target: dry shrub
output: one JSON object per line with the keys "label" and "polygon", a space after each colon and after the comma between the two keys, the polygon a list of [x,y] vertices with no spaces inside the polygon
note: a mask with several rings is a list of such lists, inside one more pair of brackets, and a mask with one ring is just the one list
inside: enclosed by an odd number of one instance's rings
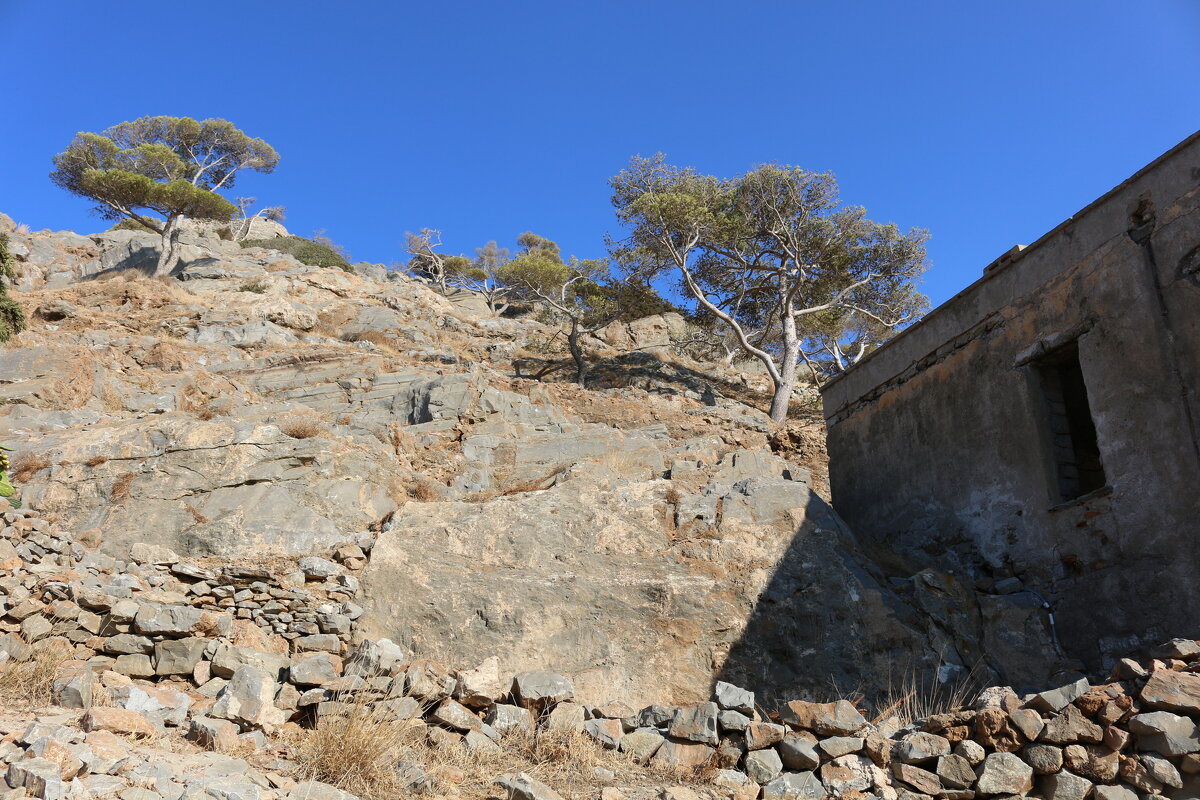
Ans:
{"label": "dry shrub", "polygon": [[409,499],[418,502],[432,502],[440,499],[440,495],[432,486],[429,482],[423,481],[415,481],[405,486]]}
{"label": "dry shrub", "polygon": [[97,455],[87,459],[83,463],[85,466],[93,468],[102,465],[108,461],[108,457],[101,455]]}
{"label": "dry shrub", "polygon": [[352,342],[369,342],[386,353],[392,354],[396,354],[400,352],[397,340],[379,331],[363,331],[344,338],[344,341]]}
{"label": "dry shrub", "polygon": [[316,414],[308,412],[290,412],[278,420],[278,426],[284,435],[297,439],[306,439],[325,435],[327,431],[326,426]]}
{"label": "dry shrub", "polygon": [[668,489],[664,495],[664,501],[668,504],[673,505],[677,505],[682,498],[681,493],[674,486]]}
{"label": "dry shrub", "polygon": [[196,508],[188,503],[184,502],[184,507],[197,523],[202,524],[208,523],[210,520],[205,516]]}
{"label": "dry shrub", "polygon": [[27,660],[10,662],[0,666],[0,697],[10,704],[26,707],[40,707],[53,703],[53,685],[59,670],[65,662],[74,658],[74,648],[65,638],[53,637],[32,644],[31,655]]}
{"label": "dry shrub", "polygon": [[395,769],[399,751],[412,724],[390,720],[387,715],[375,709],[365,700],[351,703],[348,715],[323,717],[314,729],[297,733],[292,753],[302,779],[326,782],[365,799],[402,796]]}
{"label": "dry shrub", "polygon": [[36,454],[25,451],[18,454],[11,462],[9,471],[12,479],[19,483],[25,482],[38,472],[49,467],[52,463],[42,454]]}
{"label": "dry shrub", "polygon": [[135,476],[134,473],[129,472],[121,475],[114,481],[110,490],[110,500],[115,503],[123,503],[129,499],[131,491],[131,485]]}

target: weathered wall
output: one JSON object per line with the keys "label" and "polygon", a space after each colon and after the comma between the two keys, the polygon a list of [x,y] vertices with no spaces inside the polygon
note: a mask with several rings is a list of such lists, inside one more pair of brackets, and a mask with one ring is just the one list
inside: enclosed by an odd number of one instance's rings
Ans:
{"label": "weathered wall", "polygon": [[[834,505],[860,537],[886,541],[901,555],[897,573],[936,563],[983,582],[1015,575],[1053,605],[1062,642],[1070,655],[1096,666],[1106,655],[1166,634],[1200,636],[1200,446],[1197,441],[1200,381],[1200,134],[1192,137],[1025,250],[988,269],[981,279],[824,390]],[[1057,494],[1044,424],[1044,404],[1028,357],[1076,336],[1108,487],[1065,504]]]}

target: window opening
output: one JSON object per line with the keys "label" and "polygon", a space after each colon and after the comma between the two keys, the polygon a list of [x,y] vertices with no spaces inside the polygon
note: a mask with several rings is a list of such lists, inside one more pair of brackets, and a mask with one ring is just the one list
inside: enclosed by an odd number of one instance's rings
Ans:
{"label": "window opening", "polygon": [[1098,445],[1097,434],[1090,407],[1087,390],[1080,362],[1077,342],[1073,342],[1039,359],[1034,365],[1038,373],[1048,416],[1051,453],[1056,474],[1058,494],[1062,502],[1069,501],[1104,487],[1107,482]]}

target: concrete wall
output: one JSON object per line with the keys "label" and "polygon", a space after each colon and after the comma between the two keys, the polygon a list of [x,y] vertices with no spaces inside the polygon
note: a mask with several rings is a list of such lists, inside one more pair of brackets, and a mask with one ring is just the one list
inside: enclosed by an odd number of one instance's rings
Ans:
{"label": "concrete wall", "polygon": [[[983,277],[824,390],[834,505],[859,536],[889,544],[897,575],[931,565],[952,569],[986,590],[994,580],[1015,575],[1054,606],[1059,635],[1068,653],[1092,666],[1145,641],[1172,636],[1200,636],[1200,336],[1200,138],[1198,133],[1027,248],[986,269]],[[1050,449],[1047,414],[1032,357],[1076,338],[1108,486],[1072,501],[1062,502]]]}

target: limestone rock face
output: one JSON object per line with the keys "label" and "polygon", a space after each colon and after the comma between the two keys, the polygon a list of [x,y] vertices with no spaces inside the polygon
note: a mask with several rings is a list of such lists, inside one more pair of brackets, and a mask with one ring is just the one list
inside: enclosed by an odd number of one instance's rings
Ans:
{"label": "limestone rock face", "polygon": [[[1012,641],[987,626],[1016,627],[1024,647],[1035,649],[1040,610],[1015,591],[986,602],[946,574],[895,575],[904,559],[880,550],[865,551],[824,500],[819,425],[774,430],[762,411],[725,393],[763,387],[761,377],[695,362],[670,347],[685,332],[683,319],[671,313],[608,327],[588,344],[598,368],[587,390],[560,381],[563,371],[528,377],[558,357],[539,351],[558,331],[530,318],[498,318],[470,291],[443,297],[421,280],[375,268],[351,272],[311,268],[271,248],[243,248],[208,224],[185,230],[181,268],[171,282],[144,279],[157,256],[156,235],[130,231],[12,233],[20,289],[33,323],[0,357],[0,440],[29,458],[19,480],[21,500],[87,537],[103,556],[163,568],[175,560],[209,556],[225,561],[308,557],[289,581],[345,581],[346,598],[285,622],[268,598],[214,597],[212,602],[272,616],[298,653],[328,653],[298,669],[306,687],[324,688],[355,675],[354,659],[335,669],[347,631],[388,638],[413,658],[462,666],[497,659],[479,675],[407,670],[437,703],[450,696],[470,710],[503,699],[488,677],[546,669],[570,678],[581,696],[607,689],[636,703],[708,701],[714,679],[782,696],[810,696],[833,683],[875,691],[888,675],[1024,664]],[[127,676],[184,675],[201,668],[226,681],[248,662],[277,681],[285,668],[226,645],[206,655],[194,641],[209,624],[201,617],[146,611],[108,645]],[[726,713],[753,714],[753,697],[717,693]],[[255,220],[254,239],[287,233]],[[21,631],[31,639],[52,634],[33,623]],[[784,752],[784,764],[808,761]]]}

